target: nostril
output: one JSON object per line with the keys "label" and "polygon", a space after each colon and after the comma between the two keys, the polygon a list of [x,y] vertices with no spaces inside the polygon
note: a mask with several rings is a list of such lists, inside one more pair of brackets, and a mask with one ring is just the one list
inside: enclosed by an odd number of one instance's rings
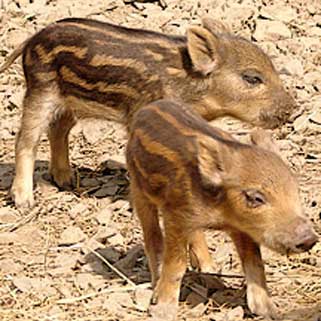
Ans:
{"label": "nostril", "polygon": [[305,251],[309,250],[316,244],[318,239],[316,238],[318,237],[314,236],[312,237],[311,237],[303,242],[297,245],[296,244],[296,249],[300,251]]}
{"label": "nostril", "polygon": [[296,249],[300,251],[306,251],[307,250],[306,247],[306,243],[301,243],[298,245],[296,245]]}

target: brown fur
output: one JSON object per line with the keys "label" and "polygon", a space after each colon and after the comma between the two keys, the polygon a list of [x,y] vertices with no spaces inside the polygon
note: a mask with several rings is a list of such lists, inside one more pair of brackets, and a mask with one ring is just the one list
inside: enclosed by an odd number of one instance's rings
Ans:
{"label": "brown fur", "polygon": [[[281,253],[302,251],[311,248],[317,240],[316,235],[302,212],[296,180],[279,156],[269,150],[273,143],[260,132],[253,135],[253,140],[257,146],[241,144],[226,133],[210,126],[186,106],[167,100],[162,100],[153,103],[139,110],[133,118],[127,150],[127,160],[131,181],[132,201],[142,225],[146,250],[152,275],[152,282],[155,286],[152,304],[150,311],[154,317],[169,321],[175,319],[181,280],[186,269],[187,248],[189,249],[193,259],[206,269],[212,264],[201,230],[208,228],[223,230],[230,234],[240,256],[247,282],[247,298],[249,307],[254,313],[270,317],[275,315],[274,306],[268,294],[259,243]],[[163,216],[164,236],[159,225],[159,215]]]}
{"label": "brown fur", "polygon": [[[12,193],[17,206],[32,206],[34,201],[32,195],[32,163],[35,156],[36,147],[41,133],[49,128],[51,151],[51,174],[55,182],[61,187],[71,185],[71,175],[68,157],[68,134],[77,119],[89,117],[119,121],[128,126],[134,113],[142,106],[148,103],[165,97],[187,102],[205,119],[211,120],[217,117],[229,115],[251,123],[266,127],[275,127],[286,121],[295,106],[293,99],[285,92],[280,80],[269,58],[258,47],[242,38],[233,35],[222,25],[208,18],[204,19],[202,27],[193,26],[188,29],[186,37],[166,35],[150,31],[131,29],[91,20],[71,18],[50,25],[29,39],[13,52],[6,63],[0,69],[2,73],[21,53],[23,56],[23,66],[27,84],[26,96],[23,104],[24,114],[17,143],[16,176],[13,184]],[[259,83],[250,84],[251,82],[259,79]],[[34,138],[29,141],[25,138],[30,136]],[[50,100],[50,111],[46,109]],[[40,122],[42,128],[36,128]],[[54,87],[54,95],[50,92]]]}

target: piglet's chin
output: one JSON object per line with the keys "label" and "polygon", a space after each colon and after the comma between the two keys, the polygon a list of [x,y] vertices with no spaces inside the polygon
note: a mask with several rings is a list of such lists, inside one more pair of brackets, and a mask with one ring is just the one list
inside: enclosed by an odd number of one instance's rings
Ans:
{"label": "piglet's chin", "polygon": [[276,236],[271,234],[272,233],[267,233],[264,237],[264,239],[263,244],[269,249],[282,255],[287,255],[285,254],[293,253],[292,246],[289,241],[285,240],[285,239],[284,235],[280,235]]}
{"label": "piglet's chin", "polygon": [[285,123],[287,121],[283,117],[273,114],[269,111],[265,112],[262,112],[259,118],[261,119],[257,125],[265,129],[274,129]]}
{"label": "piglet's chin", "polygon": [[277,237],[270,234],[265,237],[264,244],[269,248],[281,254],[286,254],[288,255],[297,253],[301,253],[310,250],[318,242],[318,238],[314,231],[310,229],[309,234],[305,234],[304,237],[298,238],[300,237],[294,237],[290,235],[284,234],[279,234]]}

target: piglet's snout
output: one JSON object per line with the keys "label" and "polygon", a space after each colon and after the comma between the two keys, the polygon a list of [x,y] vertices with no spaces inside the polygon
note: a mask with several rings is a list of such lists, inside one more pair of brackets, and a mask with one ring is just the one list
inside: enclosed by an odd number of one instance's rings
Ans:
{"label": "piglet's snout", "polygon": [[317,243],[318,239],[317,235],[309,224],[305,222],[298,225],[295,229],[296,239],[295,237],[294,251],[297,252],[301,252],[309,250]]}

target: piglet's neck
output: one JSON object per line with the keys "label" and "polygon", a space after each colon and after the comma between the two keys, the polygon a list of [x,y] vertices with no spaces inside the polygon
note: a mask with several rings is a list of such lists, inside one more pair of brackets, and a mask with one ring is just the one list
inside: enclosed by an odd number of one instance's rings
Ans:
{"label": "piglet's neck", "polygon": [[190,103],[195,111],[203,118],[208,121],[211,121],[217,118],[222,117],[226,115],[226,111],[224,109],[215,99],[204,96],[205,97],[201,97],[199,100]]}

